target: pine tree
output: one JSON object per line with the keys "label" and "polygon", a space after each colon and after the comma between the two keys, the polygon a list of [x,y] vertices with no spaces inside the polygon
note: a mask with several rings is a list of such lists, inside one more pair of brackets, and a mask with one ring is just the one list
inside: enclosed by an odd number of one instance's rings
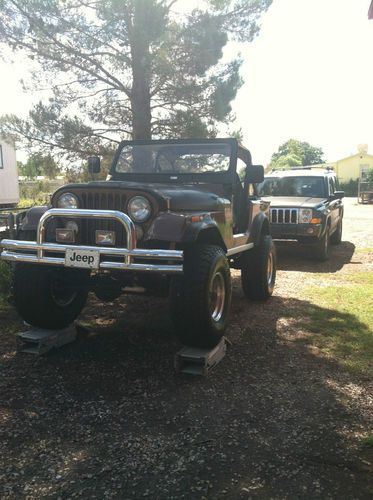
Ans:
{"label": "pine tree", "polygon": [[177,0],[0,0],[0,41],[4,47],[9,47],[32,58],[37,65],[26,87],[31,90],[49,87],[52,91],[48,101],[40,102],[31,110],[26,120],[12,115],[1,117],[1,130],[21,138],[25,144],[44,152],[52,148],[74,158],[92,153],[111,155],[114,143],[124,138],[144,139],[166,137],[210,137],[216,135],[219,125],[232,120],[231,103],[242,83],[239,73],[241,62],[240,56],[223,62],[223,49],[230,40],[249,42],[258,34],[260,15],[270,6],[271,0],[202,0],[199,7],[189,12],[177,13]]}

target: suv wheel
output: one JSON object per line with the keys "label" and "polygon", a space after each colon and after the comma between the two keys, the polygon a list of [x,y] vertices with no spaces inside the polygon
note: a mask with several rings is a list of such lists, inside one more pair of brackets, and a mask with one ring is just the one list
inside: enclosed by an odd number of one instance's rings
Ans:
{"label": "suv wheel", "polygon": [[213,245],[198,245],[185,251],[184,272],[183,277],[174,277],[171,283],[170,298],[171,314],[176,330],[176,334],[181,342],[190,346],[207,348],[214,347],[222,338],[227,322],[231,299],[231,288],[230,269],[223,249]]}
{"label": "suv wheel", "polygon": [[267,300],[272,294],[274,289],[276,274],[276,254],[274,244],[270,235],[262,235],[260,243],[251,250],[244,252],[241,258],[241,280],[243,291],[245,296],[253,300]]}
{"label": "suv wheel", "polygon": [[61,269],[30,264],[16,263],[14,270],[14,275],[13,290],[15,306],[21,317],[28,323],[36,327],[51,329],[56,329],[65,328],[75,320],[80,313],[84,306],[87,298],[87,291],[64,286],[59,278],[60,273],[63,273],[63,278],[67,277],[66,269]]}
{"label": "suv wheel", "polygon": [[329,259],[330,236],[330,229],[328,225],[325,230],[324,234],[317,244],[315,246],[313,250],[313,254],[314,258],[320,261],[324,261]]}
{"label": "suv wheel", "polygon": [[334,245],[336,245],[340,243],[342,239],[342,219],[340,219],[340,220],[335,231],[331,236],[330,239],[330,243]]}

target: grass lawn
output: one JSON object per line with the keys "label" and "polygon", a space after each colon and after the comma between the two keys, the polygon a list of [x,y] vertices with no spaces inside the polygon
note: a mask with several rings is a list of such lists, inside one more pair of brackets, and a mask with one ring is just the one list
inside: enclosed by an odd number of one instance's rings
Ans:
{"label": "grass lawn", "polygon": [[335,359],[342,365],[358,374],[369,377],[373,376],[373,273],[359,273],[353,273],[327,276],[323,275],[322,280],[330,283],[330,286],[316,287],[318,286],[309,287],[304,290],[304,295],[309,303],[300,321],[302,327],[310,333],[304,341],[320,349],[321,352]]}

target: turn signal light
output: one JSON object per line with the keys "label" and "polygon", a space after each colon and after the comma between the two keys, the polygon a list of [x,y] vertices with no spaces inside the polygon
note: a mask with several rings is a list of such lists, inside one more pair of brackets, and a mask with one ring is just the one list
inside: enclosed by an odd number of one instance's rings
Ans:
{"label": "turn signal light", "polygon": [[203,218],[203,217],[199,215],[195,215],[190,217],[190,221],[193,223],[200,222]]}
{"label": "turn signal light", "polygon": [[321,218],[312,218],[310,222],[312,224],[320,224],[321,222]]}
{"label": "turn signal light", "polygon": [[96,230],[96,244],[99,245],[115,245],[115,232],[111,231]]}
{"label": "turn signal light", "polygon": [[56,231],[56,241],[60,243],[74,243],[75,241],[75,231],[72,229],[67,229],[57,228]]}

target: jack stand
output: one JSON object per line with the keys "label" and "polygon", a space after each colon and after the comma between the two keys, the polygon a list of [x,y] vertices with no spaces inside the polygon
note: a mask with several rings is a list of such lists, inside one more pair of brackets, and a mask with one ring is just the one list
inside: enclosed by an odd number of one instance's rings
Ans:
{"label": "jack stand", "polygon": [[60,347],[68,343],[75,341],[77,334],[75,326],[72,324],[66,328],[58,330],[53,330],[37,328],[33,328],[28,331],[17,333],[18,352],[29,353],[38,355],[42,355],[52,349]]}
{"label": "jack stand", "polygon": [[176,353],[174,361],[175,370],[179,373],[185,373],[195,375],[205,375],[224,358],[227,348],[227,343],[224,337],[223,337],[219,344],[212,349],[195,348],[186,346]]}

